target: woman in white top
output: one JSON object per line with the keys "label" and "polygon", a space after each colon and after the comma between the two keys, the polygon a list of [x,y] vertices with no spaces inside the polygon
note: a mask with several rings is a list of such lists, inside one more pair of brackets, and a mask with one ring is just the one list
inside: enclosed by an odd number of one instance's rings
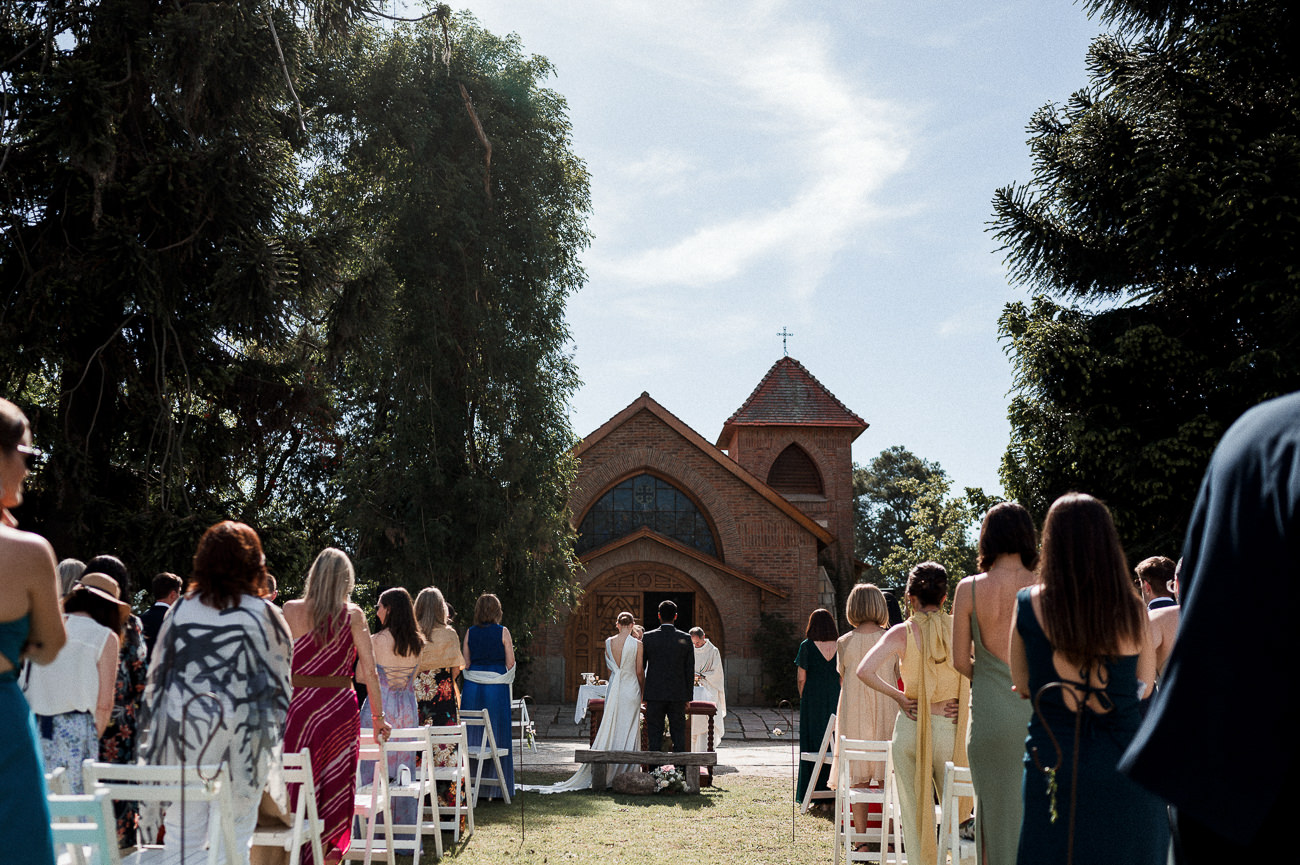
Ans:
{"label": "woman in white top", "polygon": [[109,723],[113,706],[119,647],[119,632],[131,608],[118,600],[118,583],[105,574],[85,574],[64,601],[67,641],[52,664],[28,667],[21,683],[35,717],[46,773],[64,766],[72,794],[83,793],[82,761],[99,757],[99,739]]}

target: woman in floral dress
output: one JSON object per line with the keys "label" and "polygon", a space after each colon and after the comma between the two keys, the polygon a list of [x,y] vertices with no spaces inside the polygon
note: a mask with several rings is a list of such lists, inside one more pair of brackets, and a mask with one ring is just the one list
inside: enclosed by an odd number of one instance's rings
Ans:
{"label": "woman in floral dress", "polygon": [[[415,615],[426,642],[421,652],[415,680],[415,690],[420,724],[428,726],[456,726],[459,722],[458,695],[454,681],[464,663],[457,633],[447,622],[447,605],[439,589],[430,587],[421,590],[415,601]],[[438,766],[453,766],[457,757],[451,746],[439,745],[433,759]],[[450,782],[438,782],[439,806],[454,807],[455,799]]]}

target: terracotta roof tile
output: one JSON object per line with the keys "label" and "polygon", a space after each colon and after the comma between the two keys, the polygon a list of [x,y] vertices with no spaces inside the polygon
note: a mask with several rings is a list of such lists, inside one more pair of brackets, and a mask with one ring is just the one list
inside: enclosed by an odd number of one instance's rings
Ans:
{"label": "terracotta roof tile", "polygon": [[730,427],[745,425],[796,425],[852,428],[860,432],[869,426],[866,422],[849,409],[832,394],[798,361],[788,356],[777,361],[760,382],[745,402],[724,424],[723,439]]}

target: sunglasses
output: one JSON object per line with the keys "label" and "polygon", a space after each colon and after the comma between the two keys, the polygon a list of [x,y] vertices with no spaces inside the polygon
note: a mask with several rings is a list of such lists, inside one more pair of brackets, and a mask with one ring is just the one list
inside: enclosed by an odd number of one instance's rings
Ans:
{"label": "sunglasses", "polygon": [[29,469],[36,463],[44,457],[44,453],[33,446],[20,444],[15,446],[15,450],[23,456],[26,467]]}

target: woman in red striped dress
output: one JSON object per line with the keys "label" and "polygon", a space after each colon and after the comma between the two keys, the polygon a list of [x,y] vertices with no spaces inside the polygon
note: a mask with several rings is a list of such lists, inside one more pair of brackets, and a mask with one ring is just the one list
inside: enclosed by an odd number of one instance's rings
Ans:
{"label": "woman in red striped dress", "polygon": [[[293,638],[293,694],[286,725],[285,752],[310,749],[319,816],[323,825],[322,841],[327,862],[338,862],[348,850],[358,756],[360,723],[358,704],[352,681],[354,663],[357,677],[372,694],[375,730],[385,737],[390,731],[379,700],[380,691],[366,618],[360,608],[348,600],[356,580],[351,562],[343,551],[328,547],[317,556],[308,573],[303,599],[284,604],[284,614]],[[310,845],[303,845],[302,862],[312,863]],[[297,787],[290,787],[291,807],[296,807]]]}

